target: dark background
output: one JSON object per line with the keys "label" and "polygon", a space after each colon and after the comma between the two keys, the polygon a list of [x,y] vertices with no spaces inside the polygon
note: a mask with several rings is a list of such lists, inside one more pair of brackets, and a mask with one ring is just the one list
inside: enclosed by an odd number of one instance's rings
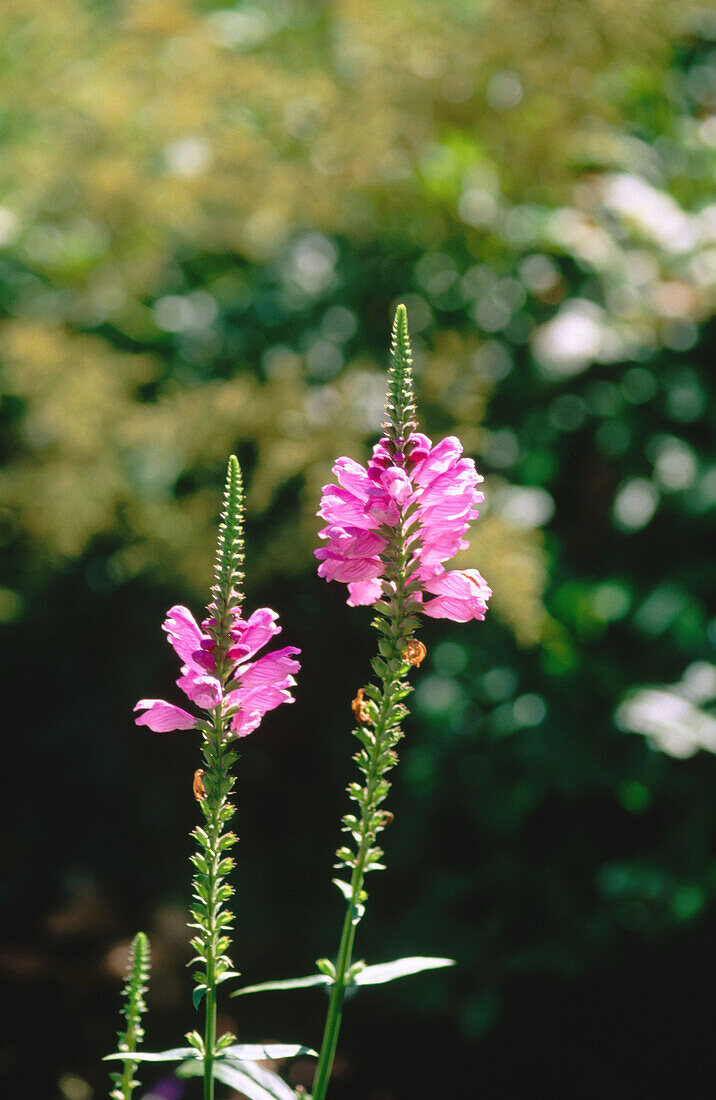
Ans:
{"label": "dark background", "polygon": [[[237,453],[248,485],[247,605],[279,609],[286,643],[304,649],[296,705],[276,711],[240,749],[235,961],[247,983],[312,972],[315,958],[335,952],[342,912],[330,871],[353,753],[349,705],[374,649],[367,610],[346,608],[342,586],[321,583],[314,573],[318,496],[337,454],[364,459],[380,425],[389,322],[396,301],[408,304],[422,428],[435,438],[456,432],[486,477],[487,503],[462,564],[479,568],[495,591],[486,623],[426,622],[421,635],[427,646],[391,796],[386,873],[374,876],[356,953],[371,963],[411,954],[454,956],[457,967],[362,991],[346,1005],[334,1100],[390,1100],[458,1094],[541,1099],[563,1086],[583,1097],[704,1096],[715,1066],[710,1003],[714,974],[715,679],[710,657],[708,511],[716,492],[708,419],[714,274],[714,21],[705,8],[673,0],[492,2],[219,4],[190,0],[9,2],[0,14],[0,361],[2,365],[0,512],[5,690],[1,1067],[8,1096],[85,1100],[108,1094],[103,1054],[112,1049],[127,942],[139,927],[149,932],[154,958],[146,1036],[150,1050],[178,1044],[193,1025],[185,925],[197,742],[191,733],[155,735],[133,726],[131,708],[141,695],[180,699],[160,622],[171,603],[205,604],[225,458]],[[225,1021],[244,1040],[320,1041],[324,995],[310,990],[224,1001]],[[145,1070],[145,1097],[162,1074]]]}

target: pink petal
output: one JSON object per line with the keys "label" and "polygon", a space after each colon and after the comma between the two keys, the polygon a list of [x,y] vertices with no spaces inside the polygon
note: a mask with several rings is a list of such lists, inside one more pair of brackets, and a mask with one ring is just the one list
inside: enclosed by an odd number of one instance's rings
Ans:
{"label": "pink petal", "polygon": [[234,703],[240,701],[241,709],[232,719],[231,728],[236,736],[245,736],[257,728],[264,714],[284,703],[290,703],[294,701],[288,689],[295,682],[292,677],[287,677],[281,686],[265,685],[246,692],[242,689],[230,694],[241,698],[234,699]]}
{"label": "pink petal", "polygon": [[379,579],[360,581],[348,584],[349,598],[347,602],[349,606],[365,606],[373,604],[382,597],[383,591],[382,583]]}
{"label": "pink petal", "polygon": [[137,725],[145,725],[155,732],[165,732],[175,730],[196,728],[197,719],[193,716],[180,708],[161,700],[144,699],[135,704],[134,711],[145,710],[145,713],[134,719]]}
{"label": "pink petal", "polygon": [[329,523],[344,527],[349,526],[354,526],[364,529],[374,528],[376,524],[367,512],[364,499],[356,497],[345,489],[332,485],[324,486],[321,502],[321,506],[317,514]]}
{"label": "pink petal", "polygon": [[425,582],[423,587],[426,592],[460,598],[481,598],[486,601],[492,594],[491,590],[477,570],[469,569],[465,570],[456,570],[445,572]]}
{"label": "pink petal", "polygon": [[319,533],[320,538],[328,540],[328,545],[324,551],[335,551],[346,557],[356,557],[361,558],[374,556],[382,552],[387,545],[386,539],[373,531],[352,527],[341,527],[333,525],[322,529]]}
{"label": "pink petal", "polygon": [[467,622],[473,619],[484,620],[487,608],[484,603],[477,601],[463,600],[446,597],[438,597],[422,604],[421,611],[429,617],[448,619],[457,622]]}
{"label": "pink petal", "polygon": [[462,454],[463,449],[459,440],[453,436],[445,438],[437,444],[421,462],[416,465],[413,475],[417,484],[424,485],[456,463]]}
{"label": "pink petal", "polygon": [[194,671],[190,671],[177,680],[177,684],[190,700],[206,711],[220,705],[222,698],[222,691],[220,682],[214,677],[200,674]]}
{"label": "pink petal", "polygon": [[297,647],[286,647],[265,655],[253,662],[236,670],[236,675],[241,681],[241,691],[262,685],[275,683],[298,671],[301,663],[291,658],[301,652]]}
{"label": "pink petal", "polygon": [[[346,560],[337,557],[329,556],[318,566],[318,575],[328,580],[335,580],[345,583],[365,581],[380,576],[384,568],[383,564],[378,558],[367,558],[363,559],[357,558]],[[323,552],[328,555],[331,551],[327,550]],[[316,551],[317,556],[321,551]]]}
{"label": "pink petal", "polygon": [[[163,628],[168,636],[168,640],[183,663],[192,663],[201,652],[204,643],[212,644],[211,638],[202,632],[192,614],[185,606],[177,605],[169,609]],[[203,661],[212,660],[209,653],[204,653]]]}
{"label": "pink petal", "polygon": [[270,608],[259,608],[252,613],[248,620],[237,620],[232,634],[236,639],[235,643],[228,652],[229,659],[239,661],[252,656],[267,643],[270,639],[282,630],[277,624],[278,614]]}
{"label": "pink petal", "polygon": [[412,494],[413,488],[411,481],[404,469],[397,466],[390,466],[383,473],[380,479],[382,484],[392,499],[396,501],[398,505],[403,506]]}
{"label": "pink petal", "polygon": [[259,712],[252,712],[240,711],[233,717],[231,725],[231,729],[235,737],[243,737],[248,735],[254,731],[260,724],[263,714]]}
{"label": "pink petal", "polygon": [[347,457],[341,457],[335,463],[332,469],[340,485],[359,498],[364,497],[370,487],[370,483],[367,470],[359,463]]}
{"label": "pink petal", "polygon": [[423,603],[422,610],[425,615],[436,618],[448,618],[458,622],[466,622],[472,619],[483,620],[487,609],[487,603],[492,593],[488,585],[475,569],[445,572],[424,582],[423,592],[436,594],[437,598]]}

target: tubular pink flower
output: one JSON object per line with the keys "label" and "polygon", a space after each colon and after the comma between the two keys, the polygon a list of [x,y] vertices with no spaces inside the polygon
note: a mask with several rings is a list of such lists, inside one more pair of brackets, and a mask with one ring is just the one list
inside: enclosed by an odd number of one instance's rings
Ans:
{"label": "tubular pink flower", "polygon": [[197,658],[202,667],[206,661],[212,641],[211,637],[200,629],[193,615],[187,608],[177,604],[169,610],[163,626],[169,641],[182,662],[188,665],[195,663]]}
{"label": "tubular pink flower", "polygon": [[250,691],[246,691],[241,700],[241,709],[232,719],[231,727],[236,736],[241,737],[245,736],[256,728],[265,714],[283,703],[292,703],[294,700],[288,689],[296,682],[291,675],[279,684],[268,684],[259,686]]}
{"label": "tubular pink flower", "polygon": [[203,621],[201,629],[187,607],[175,606],[168,613],[163,627],[170,643],[183,663],[177,685],[198,708],[207,713],[200,718],[163,700],[141,700],[134,709],[145,711],[134,721],[157,732],[198,727],[200,721],[213,716],[218,708],[223,713],[231,711],[231,730],[235,736],[244,736],[257,727],[265,713],[284,702],[294,702],[289,690],[295,683],[294,675],[301,666],[295,658],[301,651],[295,647],[286,647],[251,660],[281,629],[277,624],[278,615],[269,608],[259,608],[245,621],[238,611],[233,612],[229,634],[232,641],[224,660],[222,678],[212,674],[216,668],[216,642],[206,630],[214,624],[210,619]]}
{"label": "tubular pink flower", "polygon": [[209,710],[220,705],[222,698],[222,691],[220,681],[214,677],[190,671],[178,678],[176,683],[189,699],[202,709]]}
{"label": "tubular pink flower", "polygon": [[281,632],[281,627],[277,625],[278,614],[268,608],[260,608],[252,613],[248,620],[236,619],[230,631],[234,643],[228,652],[228,658],[240,661],[252,656],[268,642],[272,637]]}
{"label": "tubular pink flower", "polygon": [[134,711],[145,710],[135,719],[136,725],[145,725],[155,732],[164,732],[182,729],[189,729],[196,728],[197,719],[189,713],[178,707],[161,700],[144,699],[135,704]]}
{"label": "tubular pink flower", "polygon": [[480,574],[474,569],[445,572],[425,582],[423,586],[423,592],[437,595],[436,598],[423,603],[422,610],[424,614],[434,618],[446,618],[458,622],[466,622],[473,619],[484,620],[487,609],[487,602],[492,594],[491,590]]}
{"label": "tubular pink flower", "polygon": [[[405,539],[413,551],[408,582],[418,587],[413,593],[415,607],[431,617],[446,617],[461,621],[483,617],[491,590],[474,570],[445,574],[444,564],[469,545],[465,536],[484,496],[478,487],[482,480],[472,459],[464,458],[459,440],[451,435],[433,446],[428,437],[416,431],[399,444],[401,449],[391,453],[391,442],[386,436],[375,446],[367,468],[348,458],[339,458],[332,469],[339,485],[325,485],[318,514],[329,524],[318,533],[327,544],[315,551],[320,577],[348,584],[350,606],[374,604],[384,594],[386,529],[405,524]],[[460,582],[443,580],[444,590],[429,588],[443,577],[461,577]],[[424,602],[421,593],[435,594],[436,599]]]}
{"label": "tubular pink flower", "polygon": [[300,664],[293,657],[301,652],[295,647],[286,647],[265,655],[250,663],[242,666],[236,670],[235,674],[241,681],[241,688],[237,691],[251,690],[259,686],[279,682],[298,671]]}
{"label": "tubular pink flower", "polygon": [[366,606],[374,604],[382,596],[382,583],[380,579],[375,579],[348,584],[349,596],[347,602],[349,606]]}

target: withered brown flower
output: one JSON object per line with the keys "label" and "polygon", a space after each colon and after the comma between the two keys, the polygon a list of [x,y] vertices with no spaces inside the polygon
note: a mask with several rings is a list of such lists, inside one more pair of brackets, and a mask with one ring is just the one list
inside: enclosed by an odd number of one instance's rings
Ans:
{"label": "withered brown flower", "polygon": [[206,792],[202,780],[205,771],[201,769],[197,769],[194,774],[193,783],[193,794],[197,801],[203,800],[206,796]]}
{"label": "withered brown flower", "polygon": [[419,666],[426,656],[427,652],[426,647],[423,642],[412,638],[407,644],[406,648],[403,654],[404,659],[414,666]]}
{"label": "withered brown flower", "polygon": [[362,725],[370,724],[370,719],[365,708],[364,699],[364,688],[359,688],[356,696],[351,702],[351,708],[358,722]]}

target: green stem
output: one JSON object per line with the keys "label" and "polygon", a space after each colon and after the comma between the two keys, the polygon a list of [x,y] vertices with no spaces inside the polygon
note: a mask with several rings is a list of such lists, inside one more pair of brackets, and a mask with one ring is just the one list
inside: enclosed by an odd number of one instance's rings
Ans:
{"label": "green stem", "polygon": [[[149,974],[149,944],[145,933],[138,932],[132,942],[128,971],[123,992],[126,1000],[122,1013],[126,1023],[126,1029],[118,1034],[118,1052],[134,1054],[144,1034],[141,1024],[142,1016],[146,1009],[144,994],[147,989]],[[130,1100],[133,1090],[139,1085],[134,1076],[138,1064],[130,1059],[124,1059],[121,1072],[111,1074],[115,1086],[110,1095],[112,1100]]]}
{"label": "green stem", "polygon": [[205,1030],[204,1041],[205,1045],[203,1095],[204,1100],[214,1100],[214,1087],[213,1068],[216,1037],[216,1021],[217,1015],[216,988],[212,983],[207,992],[205,1000]]}
{"label": "green stem", "polygon": [[389,663],[389,674],[384,681],[366,785],[367,794],[360,822],[360,840],[351,882],[351,895],[344,920],[338,952],[335,977],[332,985],[322,1041],[312,1087],[312,1100],[324,1100],[330,1079],[338,1041],[346,988],[346,977],[351,965],[360,902],[366,871],[366,863],[368,852],[375,839],[373,822],[376,809],[375,790],[379,778],[378,761],[385,747],[384,740],[394,692],[401,678],[400,673],[390,670],[394,660],[400,658],[404,592],[399,587],[391,641],[393,645]]}
{"label": "green stem", "polygon": [[213,1066],[216,1053],[217,1027],[217,941],[220,934],[217,919],[222,906],[218,898],[219,876],[218,870],[222,857],[220,843],[222,831],[222,811],[227,800],[225,792],[231,785],[223,739],[223,724],[219,710],[215,714],[214,736],[207,745],[206,799],[208,834],[209,844],[206,853],[208,868],[208,888],[207,925],[205,929],[206,992],[205,999],[204,1056],[204,1100],[214,1100]]}
{"label": "green stem", "polygon": [[[120,1085],[123,1100],[131,1100],[131,1095],[135,1085],[134,1079],[137,1063],[129,1060],[125,1060]],[[133,1023],[129,1023],[125,1034],[126,1048],[129,1052],[136,1050],[137,1043],[137,1039],[135,1027]]]}
{"label": "green stem", "polygon": [[[416,547],[410,512],[401,510],[401,516],[394,530],[381,530],[388,542],[382,556],[385,569],[384,597],[388,604],[381,602],[377,624],[383,633],[387,625],[387,647],[380,643],[381,662],[373,666],[380,675],[381,685],[372,743],[362,740],[368,755],[360,751],[356,758],[367,781],[359,795],[350,794],[354,801],[360,801],[361,810],[359,823],[352,815],[345,819],[346,830],[355,836],[357,852],[348,859],[343,848],[338,851],[340,866],[353,866],[349,901],[343,925],[323,1036],[312,1087],[312,1100],[325,1100],[338,1042],[347,977],[350,971],[356,928],[363,911],[365,874],[381,851],[375,847],[376,835],[386,824],[378,810],[388,788],[381,778],[396,761],[391,749],[401,735],[398,722],[406,710],[399,706],[400,692],[408,666],[402,654],[415,623],[405,605],[408,594],[405,587]],[[412,360],[405,305],[396,308],[391,345],[391,365],[388,377],[384,442],[394,460],[399,453],[401,466],[410,445],[410,437],[416,426],[411,366]]]}
{"label": "green stem", "polygon": [[214,1088],[213,1067],[216,1039],[217,999],[215,977],[215,946],[216,936],[215,917],[216,911],[215,888],[217,849],[217,833],[216,813],[214,812],[209,836],[211,847],[207,854],[210,860],[209,867],[209,915],[210,921],[206,936],[206,961],[207,991],[205,997],[204,1062],[203,1100],[214,1100]]}

